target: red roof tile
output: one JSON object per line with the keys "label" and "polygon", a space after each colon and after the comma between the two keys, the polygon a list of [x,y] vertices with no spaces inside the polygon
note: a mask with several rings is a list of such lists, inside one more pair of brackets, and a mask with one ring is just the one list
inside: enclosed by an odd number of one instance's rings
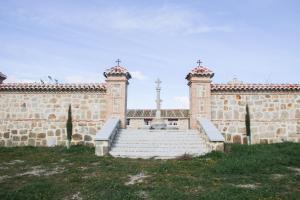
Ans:
{"label": "red roof tile", "polygon": [[188,79],[192,76],[201,77],[207,77],[212,78],[214,75],[214,73],[210,70],[208,68],[201,66],[199,66],[195,68],[191,70],[191,71],[186,77],[186,79]]}
{"label": "red roof tile", "polygon": [[101,83],[81,84],[51,84],[31,83],[8,83],[6,84],[0,84],[0,91],[50,91],[106,91],[106,85],[105,83]]}
{"label": "red roof tile", "polygon": [[232,91],[239,91],[241,92],[246,91],[244,92],[251,91],[289,91],[293,92],[296,91],[300,91],[300,84],[212,84],[211,87],[211,91],[215,92]]}
{"label": "red roof tile", "polygon": [[113,76],[117,76],[124,75],[128,78],[126,79],[130,79],[131,77],[131,75],[127,69],[121,66],[116,66],[114,67],[113,67],[109,69],[107,69],[104,73],[104,75],[107,79],[107,77],[112,75]]}

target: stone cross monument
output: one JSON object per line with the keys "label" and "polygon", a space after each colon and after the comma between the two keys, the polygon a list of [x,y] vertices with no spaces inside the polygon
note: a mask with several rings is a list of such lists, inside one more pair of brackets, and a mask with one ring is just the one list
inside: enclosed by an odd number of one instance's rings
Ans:
{"label": "stone cross monument", "polygon": [[157,85],[156,90],[157,94],[156,103],[156,116],[153,121],[151,125],[151,129],[159,129],[157,130],[166,129],[167,127],[167,125],[161,117],[161,103],[162,101],[160,97],[160,93],[161,89],[160,85],[161,83],[160,79],[156,79],[158,80],[155,82]]}
{"label": "stone cross monument", "polygon": [[160,79],[156,79],[158,80],[155,82],[157,85],[156,90],[157,94],[156,103],[156,118],[161,118],[161,104],[162,100],[160,98],[160,93],[161,89],[160,85],[161,83]]}

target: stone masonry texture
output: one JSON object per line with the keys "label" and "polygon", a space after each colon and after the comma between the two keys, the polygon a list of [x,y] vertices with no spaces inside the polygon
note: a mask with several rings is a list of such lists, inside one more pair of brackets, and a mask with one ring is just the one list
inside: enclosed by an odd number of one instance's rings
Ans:
{"label": "stone masonry texture", "polygon": [[65,145],[67,140],[66,133],[66,124],[69,104],[72,106],[73,128],[73,134],[72,143],[94,146],[94,138],[97,131],[101,129],[106,119],[106,102],[105,93],[95,92],[75,92],[0,92],[0,146],[23,146],[27,145],[34,146],[48,146],[50,142],[55,145]]}
{"label": "stone masonry texture", "polygon": [[212,122],[214,123],[224,136],[227,142],[240,143],[246,143],[246,131],[245,124],[246,104],[248,104],[250,113],[251,122],[252,142],[255,143],[274,143],[286,141],[300,142],[300,93],[278,92],[270,92],[266,93],[262,92],[242,93],[232,92],[220,92],[218,93],[212,93],[211,99],[212,111]]}

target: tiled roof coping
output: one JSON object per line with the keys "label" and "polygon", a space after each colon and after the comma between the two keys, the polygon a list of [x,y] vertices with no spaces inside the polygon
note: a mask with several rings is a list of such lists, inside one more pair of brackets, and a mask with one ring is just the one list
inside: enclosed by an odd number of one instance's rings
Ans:
{"label": "tiled roof coping", "polygon": [[200,77],[207,77],[211,78],[215,75],[214,74],[211,70],[206,67],[202,66],[197,66],[199,67],[196,67],[193,69],[191,71],[186,77],[186,79],[188,79],[193,76]]}
{"label": "tiled roof coping", "polygon": [[243,92],[243,91],[247,92],[248,91],[275,91],[273,92],[280,91],[289,91],[291,92],[300,91],[300,84],[211,84],[211,91],[214,92],[223,92],[223,91],[227,92],[232,91],[232,92],[237,91]]}
{"label": "tiled roof coping", "polygon": [[80,84],[52,84],[32,83],[7,83],[5,84],[1,84],[0,87],[0,91],[39,91],[67,91],[104,91],[102,92],[106,91],[106,84],[104,83],[100,83]]}
{"label": "tiled roof coping", "polygon": [[[154,109],[128,109],[127,114],[127,118],[138,118],[136,119],[143,118],[147,118],[152,119],[150,118],[155,118],[156,114],[156,110]],[[161,112],[161,117],[164,118],[170,118],[168,119],[177,118],[189,118],[189,110],[187,109],[162,109]]]}
{"label": "tiled roof coping", "polygon": [[131,79],[131,75],[127,69],[121,66],[117,66],[113,67],[109,69],[108,69],[103,73],[106,78],[109,76],[118,76],[125,75],[127,79]]}

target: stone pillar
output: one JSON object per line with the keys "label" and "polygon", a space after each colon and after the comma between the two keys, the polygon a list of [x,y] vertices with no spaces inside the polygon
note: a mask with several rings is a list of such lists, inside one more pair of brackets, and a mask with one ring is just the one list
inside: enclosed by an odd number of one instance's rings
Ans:
{"label": "stone pillar", "polygon": [[127,90],[129,82],[128,81],[131,77],[130,73],[124,68],[120,66],[116,66],[109,69],[105,72],[104,73],[105,78],[106,76],[107,90],[107,96],[106,94],[107,102],[107,119],[111,118],[112,117],[116,117],[120,119],[121,121],[121,128],[126,128],[127,103]]}
{"label": "stone pillar", "polygon": [[7,78],[5,74],[4,76],[4,74],[0,72],[0,83],[1,85],[6,78]]}
{"label": "stone pillar", "polygon": [[197,118],[202,117],[206,118],[210,120],[211,118],[211,79],[214,75],[214,73],[205,67],[199,66],[195,68],[187,75],[186,79],[188,80],[190,99],[190,128],[193,129],[197,129]]}

